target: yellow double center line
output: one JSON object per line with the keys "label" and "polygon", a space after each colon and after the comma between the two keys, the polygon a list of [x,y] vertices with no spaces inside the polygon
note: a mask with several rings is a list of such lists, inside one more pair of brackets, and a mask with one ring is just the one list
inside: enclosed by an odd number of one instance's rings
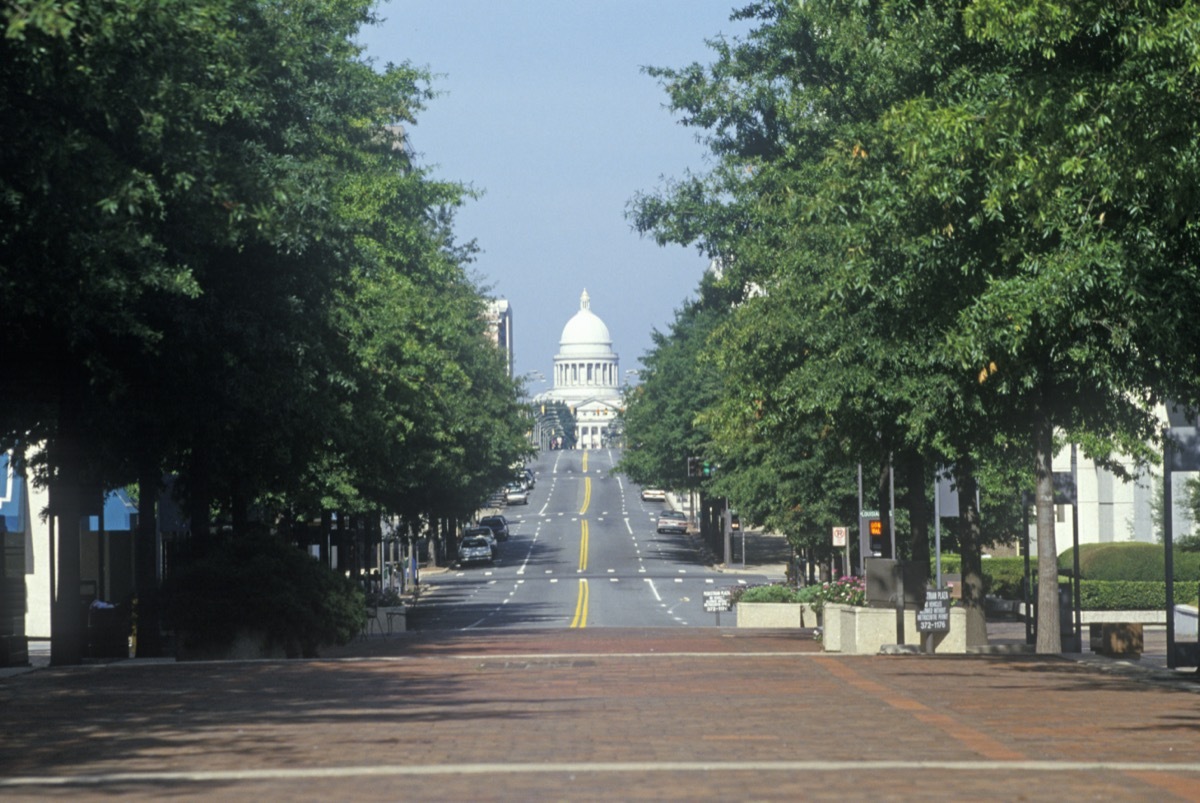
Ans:
{"label": "yellow double center line", "polygon": [[[575,601],[575,618],[571,620],[571,628],[588,628],[588,581],[580,576],[580,594]],[[580,523],[580,571],[588,571],[588,519],[583,519]],[[586,514],[588,510],[588,505],[592,503],[592,477],[583,477],[583,503],[580,507],[580,515]],[[583,453],[583,466],[587,466],[588,453]]]}
{"label": "yellow double center line", "polygon": [[582,628],[586,627],[587,620],[589,595],[588,582],[586,579],[580,579],[579,584],[579,589],[575,614],[570,626],[572,628]]}
{"label": "yellow double center line", "polygon": [[[589,597],[589,590],[588,581],[582,577],[579,582],[579,587],[575,614],[570,626],[572,628],[586,628],[587,621]],[[579,566],[579,572],[587,571],[589,544],[589,522],[585,519],[581,519],[581,532]],[[590,477],[585,477],[584,488],[584,496],[579,513],[581,517],[585,514],[590,504],[591,490],[591,482]],[[583,457],[583,471],[587,471],[587,452]]]}
{"label": "yellow double center line", "polygon": [[584,489],[584,498],[579,513],[581,516],[585,514],[590,503],[591,489],[591,483],[590,478],[585,478]]}

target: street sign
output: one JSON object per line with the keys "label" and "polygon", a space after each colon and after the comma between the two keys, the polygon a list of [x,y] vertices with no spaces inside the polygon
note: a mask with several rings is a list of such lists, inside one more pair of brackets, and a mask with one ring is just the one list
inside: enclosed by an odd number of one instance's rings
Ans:
{"label": "street sign", "polygon": [[832,527],[832,545],[835,547],[845,547],[847,544],[848,528],[844,527]]}
{"label": "street sign", "polygon": [[950,589],[939,589],[926,591],[925,607],[916,613],[916,620],[918,632],[923,633],[948,632],[950,628]]}
{"label": "street sign", "polygon": [[865,509],[860,511],[860,518],[864,519],[879,518],[880,514],[878,510],[867,510]]}
{"label": "street sign", "polygon": [[731,610],[731,595],[728,589],[704,591],[704,608],[706,612],[712,612],[717,613]]}

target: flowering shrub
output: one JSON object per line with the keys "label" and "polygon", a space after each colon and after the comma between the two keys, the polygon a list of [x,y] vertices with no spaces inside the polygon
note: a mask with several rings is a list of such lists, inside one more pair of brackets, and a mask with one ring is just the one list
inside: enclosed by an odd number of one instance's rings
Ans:
{"label": "flowering shrub", "polygon": [[823,583],[814,601],[819,610],[827,603],[842,604],[856,606],[864,606],[866,602],[864,577],[843,576],[835,581]]}

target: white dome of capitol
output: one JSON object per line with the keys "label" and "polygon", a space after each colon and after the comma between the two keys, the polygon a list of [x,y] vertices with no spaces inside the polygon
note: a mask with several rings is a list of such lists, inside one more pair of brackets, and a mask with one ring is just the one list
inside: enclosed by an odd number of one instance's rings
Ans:
{"label": "white dome of capitol", "polygon": [[608,356],[613,355],[611,347],[611,336],[608,328],[602,320],[590,310],[590,299],[585,289],[581,297],[580,308],[564,327],[560,340],[560,355],[585,356]]}

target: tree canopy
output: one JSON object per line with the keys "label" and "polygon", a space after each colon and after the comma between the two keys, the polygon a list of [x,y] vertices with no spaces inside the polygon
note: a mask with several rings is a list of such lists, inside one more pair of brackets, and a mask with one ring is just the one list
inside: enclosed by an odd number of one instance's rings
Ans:
{"label": "tree canopy", "polygon": [[0,138],[0,318],[5,321],[6,403],[0,416],[0,446],[48,443],[41,471],[56,478],[67,454],[79,457],[79,480],[114,488],[149,472],[174,471],[197,510],[271,501],[296,509],[327,507],[417,514],[435,498],[449,510],[470,510],[525,451],[516,387],[485,334],[483,292],[466,273],[474,247],[454,241],[453,211],[471,196],[461,185],[433,180],[411,157],[403,133],[431,96],[428,75],[406,63],[379,68],[367,62],[354,37],[374,20],[370,2],[324,0],[190,3],[107,0],[91,3],[16,0],[3,10],[6,35],[0,42]]}
{"label": "tree canopy", "polygon": [[[715,41],[713,64],[653,69],[683,122],[706,131],[716,166],[633,202],[630,214],[639,228],[664,242],[694,243],[723,262],[728,291],[746,295],[709,340],[703,359],[724,377],[715,399],[702,413],[717,453],[754,455],[738,470],[746,493],[771,499],[760,478],[811,477],[787,489],[791,509],[817,513],[805,529],[844,512],[846,466],[906,463],[913,554],[919,553],[918,525],[933,467],[953,464],[963,488],[973,487],[979,472],[1012,476],[1013,454],[1024,454],[1022,474],[1037,488],[1040,589],[1051,596],[1056,585],[1050,462],[1057,438],[1071,438],[1102,464],[1124,454],[1145,462],[1160,426],[1154,407],[1167,396],[1196,403],[1193,328],[1181,326],[1199,291],[1194,260],[1197,171],[1195,5],[1185,3],[1089,4],[990,0],[795,3],[764,0],[735,13],[758,24],[742,42]],[[1056,597],[1040,605],[1039,651],[1058,650]],[[963,547],[977,559],[981,526],[976,515]],[[982,602],[977,578],[967,577],[967,603]],[[967,553],[963,573],[978,575]],[[844,481],[820,486],[821,473]]]}

